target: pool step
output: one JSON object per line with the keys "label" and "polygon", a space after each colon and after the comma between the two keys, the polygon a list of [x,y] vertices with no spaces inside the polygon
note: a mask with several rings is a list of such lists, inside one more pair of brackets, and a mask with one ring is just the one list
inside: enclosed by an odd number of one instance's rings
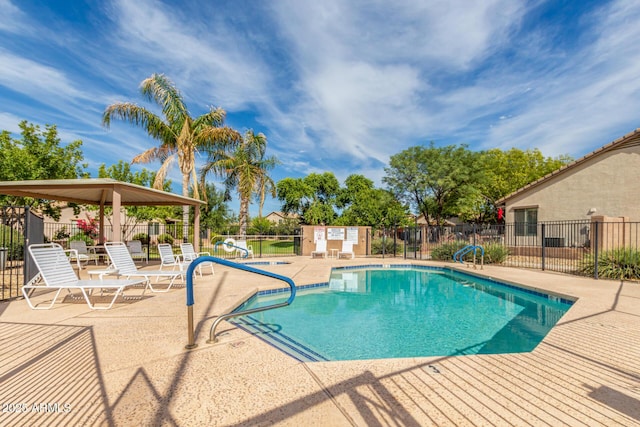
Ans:
{"label": "pool step", "polygon": [[228,321],[238,327],[254,335],[293,358],[302,362],[328,361],[329,359],[301,344],[267,325],[261,323],[256,319],[250,316],[242,316]]}

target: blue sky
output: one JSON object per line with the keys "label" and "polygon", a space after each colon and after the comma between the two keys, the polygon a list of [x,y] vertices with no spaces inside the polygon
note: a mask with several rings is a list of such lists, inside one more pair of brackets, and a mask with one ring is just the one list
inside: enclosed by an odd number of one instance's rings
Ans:
{"label": "blue sky", "polygon": [[[434,141],[437,145],[468,144],[471,149],[539,148],[547,157],[565,154],[578,158],[640,126],[640,1],[443,0],[369,1],[340,0],[202,1],[109,0],[97,1],[0,0],[0,129],[16,132],[20,121],[57,125],[63,144],[81,138],[86,159],[94,176],[99,164],[131,159],[155,144],[142,130],[120,121],[107,130],[101,126],[102,112],[112,102],[132,101],[146,105],[139,92],[140,81],[154,73],[165,73],[181,90],[193,117],[205,113],[211,104],[227,110],[227,124],[241,131],[251,128],[268,136],[268,151],[283,162],[271,175],[275,180],[331,171],[342,181],[353,172],[363,174],[380,185],[389,157],[409,147]],[[280,209],[277,201],[267,201],[265,212]],[[180,183],[177,167],[170,179]]]}

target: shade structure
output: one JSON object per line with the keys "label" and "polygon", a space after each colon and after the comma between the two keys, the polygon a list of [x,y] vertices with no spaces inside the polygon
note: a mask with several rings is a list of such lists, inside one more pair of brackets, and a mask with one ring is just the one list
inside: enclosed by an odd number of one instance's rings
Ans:
{"label": "shade structure", "polygon": [[[104,236],[104,206],[112,207],[114,213],[119,212],[121,206],[193,206],[197,207],[206,203],[200,200],[149,188],[108,178],[97,178],[93,179],[32,180],[20,181],[0,181],[0,194],[70,202],[100,206],[100,237]],[[121,236],[121,230],[120,215],[113,215],[112,223],[114,236]],[[199,236],[199,209],[195,209],[194,236]],[[197,247],[199,243],[197,237],[193,243]]]}

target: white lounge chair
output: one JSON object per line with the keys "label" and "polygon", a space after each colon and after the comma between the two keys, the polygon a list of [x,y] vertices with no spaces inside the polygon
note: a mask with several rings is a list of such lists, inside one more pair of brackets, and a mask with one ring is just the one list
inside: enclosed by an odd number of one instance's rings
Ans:
{"label": "white lounge chair", "polygon": [[355,254],[353,251],[353,242],[349,241],[343,240],[342,244],[342,248],[337,254],[337,258],[339,259],[344,256],[344,257],[348,257],[352,259],[355,258]]}
{"label": "white lounge chair", "polygon": [[187,270],[188,262],[183,262],[180,255],[174,255],[172,246],[167,243],[163,243],[157,245],[161,259],[161,263],[160,270],[163,270],[164,267],[171,267],[172,272],[177,267],[179,271]]}
{"label": "white lounge chair", "polygon": [[131,255],[132,259],[144,260],[148,264],[148,258],[146,248],[143,248],[142,244],[140,240],[134,240],[127,242],[127,248]]}
{"label": "white lounge chair", "polygon": [[327,258],[327,241],[325,240],[317,240],[316,242],[316,246],[315,250],[311,252],[311,258],[313,258],[319,255],[323,258]]}
{"label": "white lounge chair", "polygon": [[[201,256],[211,256],[209,252],[196,252],[192,244],[190,243],[181,243],[180,245],[182,256],[184,262],[190,262],[196,259]],[[201,262],[197,267],[201,277],[202,275],[202,265],[209,265],[211,268],[212,274],[214,274],[214,263],[209,261]]]}
{"label": "white lounge chair", "polygon": [[236,255],[243,258],[251,257],[253,260],[254,256],[251,244],[248,246],[246,241],[236,241]]}
{"label": "white lounge chair", "polygon": [[[152,292],[168,292],[172,286],[176,278],[182,276],[182,272],[178,271],[156,270],[138,270],[132,257],[124,243],[120,242],[106,242],[104,246],[111,261],[112,267],[118,270],[118,274],[127,278],[132,277],[143,277],[148,281],[148,285]],[[150,281],[150,277],[161,278],[165,278],[171,280],[166,289],[160,290],[154,289]]]}
{"label": "white lounge chair", "polygon": [[[77,253],[77,260],[80,262],[87,262],[94,261],[97,266],[98,264],[98,256],[93,248],[89,249],[85,241],[83,240],[71,240],[69,244],[70,249],[74,249]],[[71,259],[74,260],[74,255],[70,255]]]}
{"label": "white lounge chair", "polygon": [[[111,308],[119,295],[124,295],[124,289],[130,286],[144,284],[145,280],[123,280],[117,279],[95,280],[79,280],[66,253],[60,245],[55,243],[29,245],[28,251],[39,271],[37,275],[22,288],[22,293],[31,309],[48,309],[52,307],[62,290],[66,289],[70,293],[74,290],[80,290],[90,309],[94,310]],[[45,307],[34,306],[31,301],[30,294],[37,289],[57,289],[51,303]],[[92,292],[97,289],[114,291],[114,297],[107,306],[98,307],[89,300]]]}

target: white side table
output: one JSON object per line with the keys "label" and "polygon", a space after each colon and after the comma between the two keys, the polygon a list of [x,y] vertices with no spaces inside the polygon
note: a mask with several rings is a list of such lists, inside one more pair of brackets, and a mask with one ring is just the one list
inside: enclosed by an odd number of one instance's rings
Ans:
{"label": "white side table", "polygon": [[120,270],[111,268],[112,269],[101,269],[87,270],[90,279],[93,279],[93,276],[98,276],[99,280],[102,280],[105,275],[113,275],[117,276],[119,275],[119,271]]}

